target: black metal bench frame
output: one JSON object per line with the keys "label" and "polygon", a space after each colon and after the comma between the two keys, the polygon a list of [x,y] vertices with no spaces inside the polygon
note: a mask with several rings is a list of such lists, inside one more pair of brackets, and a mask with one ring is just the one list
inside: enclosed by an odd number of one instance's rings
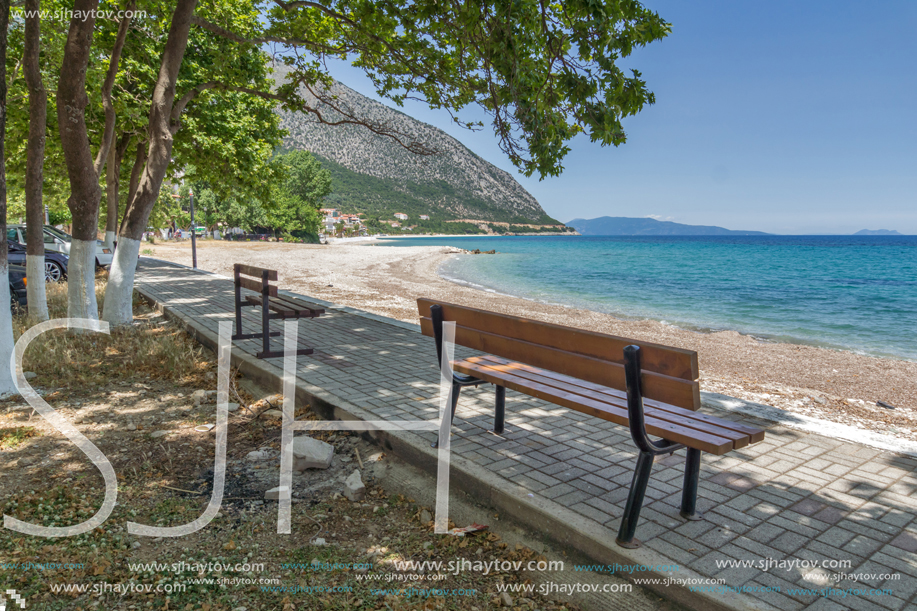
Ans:
{"label": "black metal bench frame", "polygon": [[[270,332],[270,320],[279,319],[293,319],[314,317],[324,312],[324,310],[317,310],[319,314],[309,315],[293,315],[271,312],[270,301],[272,296],[277,298],[277,287],[269,283],[277,280],[277,271],[264,269],[241,264],[234,264],[234,285],[236,333],[232,336],[232,340],[252,339],[257,338],[262,339],[262,351],[255,354],[258,359],[280,357],[285,356],[285,352],[270,350],[270,337],[281,336],[281,331]],[[241,308],[249,306],[256,307],[261,305],[262,331],[257,333],[243,333],[242,326],[242,315]],[[248,298],[242,298],[241,291],[242,287],[256,291],[260,290],[260,304]],[[296,356],[301,356],[313,354],[314,350],[310,348],[296,350]],[[254,281],[242,276],[260,277],[260,286]]]}
{"label": "black metal bench frame", "polygon": [[[636,345],[630,345],[624,348],[624,360],[629,430],[633,441],[639,452],[624,512],[616,540],[619,546],[630,549],[638,548],[642,544],[634,537],[655,457],[665,454],[671,454],[680,449],[687,449],[680,514],[687,521],[703,521],[703,516],[696,508],[702,450],[664,439],[651,440],[646,431],[642,389],[640,347]],[[464,387],[481,385],[487,381],[469,375],[453,372],[450,424],[454,418],[460,392]],[[506,387],[496,384],[493,433],[500,434],[504,431]],[[434,305],[430,307],[438,359],[442,363],[443,325],[444,317],[441,305]],[[435,441],[431,447],[438,447]]]}

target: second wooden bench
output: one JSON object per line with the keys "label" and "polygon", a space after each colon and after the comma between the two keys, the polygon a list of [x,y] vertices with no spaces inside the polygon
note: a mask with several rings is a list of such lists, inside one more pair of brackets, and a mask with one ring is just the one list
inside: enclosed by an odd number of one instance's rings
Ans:
{"label": "second wooden bench", "polygon": [[[278,279],[277,271],[259,268],[243,264],[234,264],[235,312],[236,334],[232,336],[232,340],[262,338],[263,350],[256,354],[257,358],[271,358],[284,356],[284,351],[271,351],[269,338],[281,335],[280,331],[270,332],[270,320],[285,319],[314,318],[324,314],[325,310],[313,304],[307,303],[291,297],[279,296],[277,287],[269,283]],[[247,306],[260,306],[262,311],[262,332],[245,334],[242,330],[241,308]],[[313,353],[313,348],[297,349],[296,355],[308,355]],[[242,288],[254,291],[259,295],[247,295],[243,298],[241,291]]]}

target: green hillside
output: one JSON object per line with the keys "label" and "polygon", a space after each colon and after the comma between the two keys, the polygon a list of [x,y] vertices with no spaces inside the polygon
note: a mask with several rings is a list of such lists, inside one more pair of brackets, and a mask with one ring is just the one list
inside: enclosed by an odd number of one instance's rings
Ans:
{"label": "green hillside", "polygon": [[471,218],[520,224],[562,224],[544,213],[535,219],[520,216],[509,210],[499,208],[455,187],[443,180],[435,180],[425,183],[381,178],[355,172],[330,159],[313,153],[321,163],[332,175],[333,193],[325,199],[324,206],[338,208],[347,213],[364,212],[368,218],[393,219],[393,214],[397,212],[409,215],[411,225],[419,222],[419,215],[430,215],[430,221],[440,222],[460,218],[449,209],[431,205],[431,201],[439,202],[460,200]]}

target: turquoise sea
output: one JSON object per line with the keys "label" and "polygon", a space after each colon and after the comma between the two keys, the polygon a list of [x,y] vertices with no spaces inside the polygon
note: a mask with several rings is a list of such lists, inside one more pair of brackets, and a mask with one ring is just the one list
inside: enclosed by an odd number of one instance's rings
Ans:
{"label": "turquoise sea", "polygon": [[447,278],[476,287],[525,298],[607,313],[621,318],[657,320],[680,327],[701,330],[733,330],[764,339],[845,349],[871,355],[917,360],[917,236],[857,236],[549,237],[510,237],[384,239],[381,244],[402,246],[449,245],[465,249],[497,250],[500,254],[459,256],[447,261],[439,272]]}

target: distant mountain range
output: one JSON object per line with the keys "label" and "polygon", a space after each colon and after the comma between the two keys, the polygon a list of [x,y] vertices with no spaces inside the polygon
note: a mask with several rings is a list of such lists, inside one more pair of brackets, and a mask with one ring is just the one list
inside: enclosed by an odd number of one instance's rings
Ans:
{"label": "distant mountain range", "polygon": [[[389,126],[437,151],[437,155],[421,156],[409,152],[389,138],[378,135],[359,125],[324,126],[307,113],[293,113],[278,109],[282,127],[289,132],[283,144],[286,149],[300,149],[313,152],[332,174],[333,193],[326,201],[326,205],[340,208],[346,213],[363,212],[371,216],[391,218],[394,213],[406,213],[413,219],[423,214],[435,220],[470,219],[515,223],[564,225],[546,214],[538,201],[519,184],[512,175],[482,159],[445,132],[364,96],[336,81],[331,90],[337,105],[377,126]],[[317,104],[326,120],[333,121],[344,118],[326,105]],[[282,83],[287,72],[283,66],[275,66],[274,79]],[[302,93],[315,105],[315,97]]]}
{"label": "distant mountain range", "polygon": [[636,236],[641,235],[666,236],[729,235],[769,235],[763,232],[731,230],[715,226],[709,226],[689,225],[666,221],[660,221],[650,218],[610,217],[606,216],[589,220],[583,219],[575,219],[568,222],[567,226],[572,227],[582,235]]}
{"label": "distant mountain range", "polygon": [[857,232],[852,235],[867,236],[897,236],[904,235],[895,230],[890,230],[884,229],[872,230],[864,229]]}

